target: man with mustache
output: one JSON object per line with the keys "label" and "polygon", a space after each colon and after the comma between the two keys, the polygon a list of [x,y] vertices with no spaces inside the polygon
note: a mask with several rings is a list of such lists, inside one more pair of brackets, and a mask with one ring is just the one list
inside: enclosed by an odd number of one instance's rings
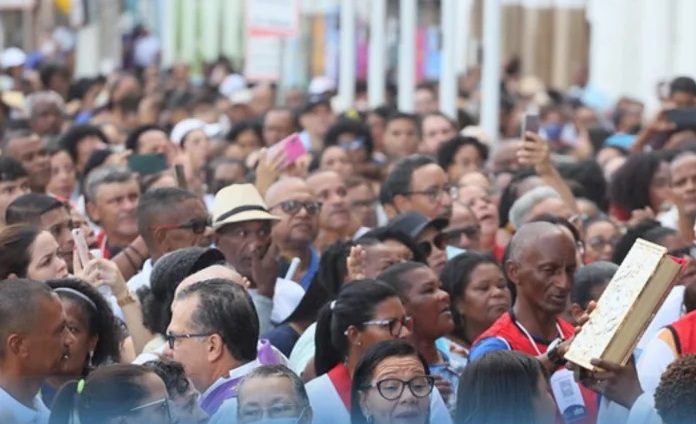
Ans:
{"label": "man with mustache", "polygon": [[[493,350],[515,350],[537,357],[550,374],[570,372],[564,368],[565,362],[563,356],[574,333],[574,326],[562,319],[561,315],[565,310],[573,283],[573,278],[577,265],[575,243],[569,235],[556,225],[545,222],[535,222],[522,225],[513,237],[509,246],[509,259],[504,263],[506,275],[516,288],[517,295],[511,310],[500,317],[474,344],[468,360],[474,361]],[[584,386],[574,385],[574,393],[582,396],[584,403],[581,409],[575,409],[571,412],[575,418],[582,418],[579,423],[595,423],[597,411],[597,396]],[[572,373],[569,381],[564,378],[565,383],[572,384]],[[559,374],[559,378],[566,376]]]}
{"label": "man with mustache", "polygon": [[30,423],[44,424],[48,422],[49,411],[41,399],[39,390],[46,376],[56,373],[68,354],[70,345],[76,341],[67,328],[65,314],[60,300],[46,284],[29,280],[0,280],[0,423]]}
{"label": "man with mustache", "polygon": [[330,245],[338,241],[353,239],[361,227],[360,222],[351,212],[348,204],[346,184],[341,176],[333,170],[323,170],[310,175],[306,181],[312,192],[322,205],[319,215],[319,233],[315,243],[318,250],[323,251]]}
{"label": "man with mustache", "polygon": [[91,219],[101,227],[98,237],[99,245],[104,258],[110,259],[133,242],[138,235],[137,207],[140,196],[140,190],[138,182],[134,174],[125,168],[110,166],[104,166],[94,170],[87,175],[85,186],[85,192],[87,211]]}
{"label": "man with mustache", "polygon": [[[286,264],[281,264],[281,268],[286,268],[290,261],[295,257],[299,258],[301,262],[297,271],[290,279],[297,282],[306,290],[317,271],[319,266],[319,253],[312,247],[319,232],[320,214],[324,206],[316,198],[307,182],[298,178],[283,178],[269,187],[266,196],[266,201],[269,206],[269,210],[281,219],[273,226],[272,235],[273,241],[279,248],[282,259]],[[280,275],[284,275],[282,271]]]}
{"label": "man with mustache", "polygon": [[270,329],[270,316],[273,305],[273,298],[278,270],[278,248],[271,244],[271,224],[279,219],[266,205],[258,191],[252,184],[233,184],[218,191],[214,199],[212,224],[215,232],[214,241],[217,248],[223,253],[228,264],[250,281],[251,285],[249,290],[258,314],[261,334]]}

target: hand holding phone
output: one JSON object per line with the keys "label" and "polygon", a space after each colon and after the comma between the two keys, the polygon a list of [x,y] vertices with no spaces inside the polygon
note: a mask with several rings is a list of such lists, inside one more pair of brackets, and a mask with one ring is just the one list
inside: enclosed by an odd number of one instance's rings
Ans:
{"label": "hand holding phone", "polygon": [[526,132],[532,132],[538,134],[540,127],[539,115],[535,113],[525,113],[523,121],[522,132],[522,139],[525,140],[535,141],[527,138]]}
{"label": "hand holding phone", "polygon": [[288,166],[296,162],[300,157],[304,156],[307,152],[298,133],[294,133],[282,140],[275,145],[271,147],[269,152],[273,158],[279,150],[283,151],[285,158],[285,165]]}
{"label": "hand holding phone", "polygon": [[80,228],[76,228],[71,231],[75,244],[77,252],[78,258],[80,262],[81,267],[84,267],[91,259],[88,245],[82,229]]}

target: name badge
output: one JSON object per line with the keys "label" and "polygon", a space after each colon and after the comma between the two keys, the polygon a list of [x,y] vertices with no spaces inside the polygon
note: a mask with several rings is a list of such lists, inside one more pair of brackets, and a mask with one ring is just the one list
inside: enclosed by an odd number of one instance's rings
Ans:
{"label": "name badge", "polygon": [[586,417],[588,413],[580,388],[574,379],[573,373],[565,368],[555,372],[550,379],[550,383],[553,395],[555,399],[558,408],[563,417],[564,422],[568,424],[576,422]]}

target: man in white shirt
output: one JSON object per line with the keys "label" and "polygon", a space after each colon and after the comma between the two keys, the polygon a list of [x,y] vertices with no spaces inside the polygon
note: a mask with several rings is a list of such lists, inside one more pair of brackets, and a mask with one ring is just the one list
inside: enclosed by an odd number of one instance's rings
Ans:
{"label": "man in white shirt", "polygon": [[180,188],[167,187],[154,189],[143,194],[140,199],[138,207],[138,230],[148,249],[150,257],[144,264],[142,270],[128,281],[129,290],[134,293],[141,287],[150,285],[150,276],[154,262],[167,253],[172,252],[181,248],[198,246],[204,243],[209,225],[209,217],[205,206],[202,201],[190,192]]}
{"label": "man in white shirt", "polygon": [[43,424],[48,422],[49,412],[39,396],[40,387],[47,375],[55,375],[68,357],[70,345],[76,340],[67,329],[65,316],[61,302],[48,286],[39,282],[17,279],[0,281],[0,422],[18,424]]}

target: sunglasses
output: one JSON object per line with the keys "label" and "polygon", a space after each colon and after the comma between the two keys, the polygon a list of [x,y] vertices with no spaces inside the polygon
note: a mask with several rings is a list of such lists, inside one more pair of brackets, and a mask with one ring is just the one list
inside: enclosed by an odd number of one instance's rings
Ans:
{"label": "sunglasses", "polygon": [[288,215],[294,215],[300,211],[300,209],[304,208],[308,215],[314,215],[320,211],[322,206],[322,202],[311,201],[307,201],[289,200],[280,203],[268,209],[270,210],[280,207],[283,212]]}
{"label": "sunglasses", "polygon": [[168,224],[156,226],[152,229],[158,230],[189,229],[194,233],[199,235],[204,233],[206,229],[213,224],[209,216],[205,218],[197,218],[183,224]]}
{"label": "sunglasses", "polygon": [[426,258],[430,256],[432,252],[434,247],[440,250],[444,250],[446,245],[447,237],[445,233],[438,233],[432,241],[423,241],[418,243],[417,245],[419,249],[424,255]]}
{"label": "sunglasses", "polygon": [[469,239],[478,239],[481,231],[480,226],[476,225],[472,225],[457,229],[450,230],[443,233],[445,237],[446,244],[457,244],[461,240],[461,236],[464,235]]}

